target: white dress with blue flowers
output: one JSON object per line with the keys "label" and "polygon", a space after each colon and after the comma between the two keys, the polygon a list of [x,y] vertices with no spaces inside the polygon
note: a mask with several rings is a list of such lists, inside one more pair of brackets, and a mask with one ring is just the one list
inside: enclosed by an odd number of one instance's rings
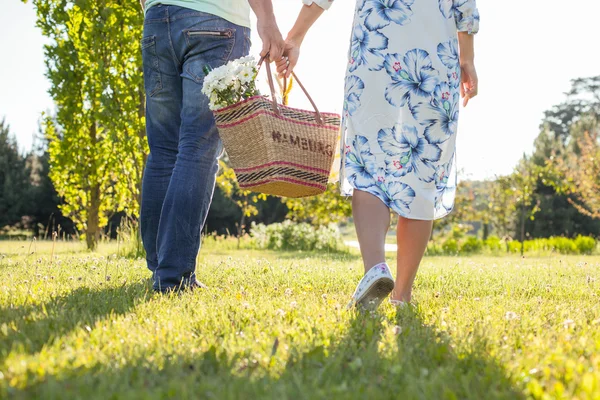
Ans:
{"label": "white dress with blue flowers", "polygon": [[[399,215],[410,219],[429,220],[440,218],[448,214],[453,208],[457,173],[455,144],[459,109],[461,72],[459,64],[457,31],[476,33],[479,27],[479,17],[475,0],[357,0],[346,79],[340,173],[341,188],[343,195],[351,195],[354,189],[374,194]],[[333,0],[304,0],[305,5],[315,3],[328,9]]]}

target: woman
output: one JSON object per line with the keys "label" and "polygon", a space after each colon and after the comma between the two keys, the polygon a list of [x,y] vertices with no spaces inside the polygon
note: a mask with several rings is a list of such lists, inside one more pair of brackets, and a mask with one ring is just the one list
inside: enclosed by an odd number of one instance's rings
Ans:
{"label": "woman", "polygon": [[[341,190],[344,195],[353,195],[353,214],[365,269],[365,275],[354,293],[351,305],[373,310],[391,293],[391,304],[402,305],[411,301],[413,283],[432,231],[432,221],[448,214],[453,208],[456,185],[455,145],[460,96],[465,107],[477,93],[478,80],[474,64],[474,35],[479,29],[479,17],[475,0],[357,0],[346,79],[342,143]],[[298,60],[300,47],[308,30],[333,0],[303,0],[305,5],[287,39],[286,57],[277,63],[278,72],[289,77]],[[385,261],[385,239],[390,223],[390,209],[400,216],[397,231],[397,276],[395,282]]]}

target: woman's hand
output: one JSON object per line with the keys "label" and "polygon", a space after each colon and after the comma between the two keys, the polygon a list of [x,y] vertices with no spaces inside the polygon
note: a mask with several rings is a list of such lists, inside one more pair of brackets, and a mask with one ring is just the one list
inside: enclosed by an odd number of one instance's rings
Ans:
{"label": "woman's hand", "polygon": [[478,79],[474,61],[475,57],[474,46],[474,35],[470,34],[467,32],[458,32],[459,51],[459,55],[461,71],[461,81],[460,88],[461,96],[463,99],[463,106],[467,106],[468,101],[478,95]]}
{"label": "woman's hand", "polygon": [[278,76],[281,78],[289,78],[298,62],[300,51],[301,43],[298,42],[292,39],[287,39],[286,41],[282,58],[276,62]]}
{"label": "woman's hand", "polygon": [[277,69],[280,78],[284,77],[289,78],[291,75],[298,61],[300,52],[300,47],[310,27],[314,24],[324,11],[325,10],[313,2],[310,6],[304,5],[301,10],[295,24],[288,35],[283,52],[284,58],[276,59]]}
{"label": "woman's hand", "polygon": [[461,96],[464,100],[463,101],[463,106],[467,106],[470,99],[476,97],[478,93],[478,79],[476,69],[474,63],[467,63],[461,64],[461,82],[460,86]]}

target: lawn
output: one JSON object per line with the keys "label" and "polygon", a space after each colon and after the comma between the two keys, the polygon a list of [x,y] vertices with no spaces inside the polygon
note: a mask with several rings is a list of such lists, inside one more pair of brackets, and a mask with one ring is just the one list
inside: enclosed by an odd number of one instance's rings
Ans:
{"label": "lawn", "polygon": [[152,293],[143,261],[118,257],[115,245],[106,246],[98,253],[87,253],[78,245],[59,244],[51,261],[49,243],[0,242],[0,398],[81,399],[213,399],[488,399],[555,398],[600,399],[600,257],[555,256],[546,258],[488,257],[456,258],[427,257],[415,285],[416,307],[397,310],[386,302],[378,313],[362,315],[344,308],[362,272],[358,254],[279,253],[233,249],[232,244],[207,245],[199,258],[199,277],[210,289],[168,297]]}

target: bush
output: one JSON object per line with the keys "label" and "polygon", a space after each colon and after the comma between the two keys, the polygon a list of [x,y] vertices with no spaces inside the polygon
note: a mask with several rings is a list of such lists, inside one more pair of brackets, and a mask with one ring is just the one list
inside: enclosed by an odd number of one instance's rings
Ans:
{"label": "bush", "polygon": [[315,227],[307,223],[296,223],[288,220],[281,223],[277,223],[268,225],[260,224],[252,224],[251,235],[256,246],[261,249],[279,250],[326,251],[342,251],[345,247],[340,233],[336,226],[332,225],[328,226]]}
{"label": "bush", "polygon": [[447,240],[442,244],[442,248],[444,253],[450,255],[454,255],[458,254],[459,250],[459,248],[458,243],[456,239],[451,238]]}
{"label": "bush", "polygon": [[595,239],[591,237],[586,237],[579,235],[575,240],[575,245],[579,254],[590,254],[596,249],[597,243]]}
{"label": "bush", "polygon": [[493,252],[501,251],[505,249],[505,246],[504,246],[502,241],[499,237],[495,236],[490,236],[484,241],[484,246],[488,249]]}
{"label": "bush", "polygon": [[463,253],[476,253],[480,252],[483,248],[483,241],[475,237],[469,237],[466,241],[461,244],[460,248],[460,252]]}
{"label": "bush", "polygon": [[551,249],[561,254],[577,254],[577,247],[574,241],[570,239],[562,237],[555,237],[549,239],[549,243],[551,247]]}
{"label": "bush", "polygon": [[444,255],[444,251],[442,247],[431,242],[430,242],[427,247],[426,254],[429,256],[435,256]]}

